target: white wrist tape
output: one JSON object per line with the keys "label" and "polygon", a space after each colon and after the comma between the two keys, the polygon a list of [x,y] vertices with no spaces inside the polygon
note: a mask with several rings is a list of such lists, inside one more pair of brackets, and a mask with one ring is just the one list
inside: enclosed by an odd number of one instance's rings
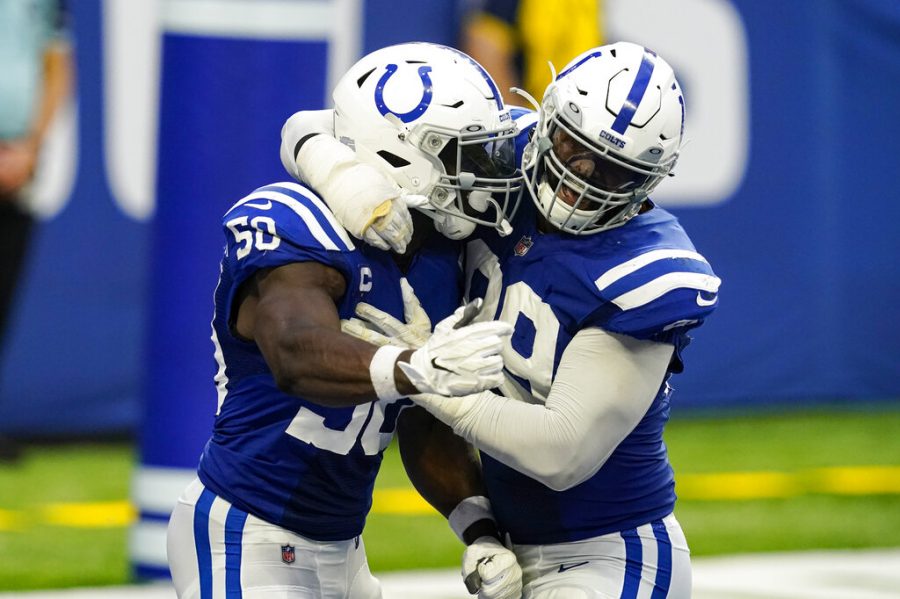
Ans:
{"label": "white wrist tape", "polygon": [[405,396],[398,391],[394,375],[394,369],[397,359],[406,349],[389,345],[384,345],[377,350],[372,359],[369,367],[371,380],[378,400],[395,400]]}
{"label": "white wrist tape", "polygon": [[490,500],[484,496],[471,496],[463,500],[453,509],[448,518],[448,522],[452,530],[461,541],[465,543],[463,536],[464,532],[473,524],[481,520],[486,520],[495,521],[491,508]]}

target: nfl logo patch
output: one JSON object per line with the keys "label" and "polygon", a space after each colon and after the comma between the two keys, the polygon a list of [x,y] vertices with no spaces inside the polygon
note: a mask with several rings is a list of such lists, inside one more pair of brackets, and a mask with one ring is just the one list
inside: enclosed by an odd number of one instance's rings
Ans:
{"label": "nfl logo patch", "polygon": [[282,545],[281,548],[281,555],[283,563],[289,564],[294,563],[295,559],[295,550],[294,546],[288,545]]}
{"label": "nfl logo patch", "polygon": [[533,244],[533,242],[530,236],[525,235],[520,239],[514,247],[514,254],[517,256],[521,256],[525,255]]}

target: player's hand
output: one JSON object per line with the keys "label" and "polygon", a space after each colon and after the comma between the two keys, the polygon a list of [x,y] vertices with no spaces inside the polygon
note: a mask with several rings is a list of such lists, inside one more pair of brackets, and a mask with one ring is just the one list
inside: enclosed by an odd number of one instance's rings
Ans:
{"label": "player's hand", "polygon": [[384,201],[372,211],[371,218],[362,231],[362,238],[366,243],[385,250],[390,249],[397,253],[404,253],[411,239],[413,231],[412,219],[408,208],[423,205],[428,201],[425,196],[409,194],[404,190],[400,189],[397,196]]}
{"label": "player's hand", "polygon": [[352,235],[379,249],[403,253],[412,235],[412,220],[405,202],[403,202],[400,188],[373,166],[355,160],[334,171],[324,185],[318,189],[338,220]]}
{"label": "player's hand", "polygon": [[500,355],[504,342],[512,335],[513,327],[505,322],[491,321],[466,324],[480,308],[481,300],[475,300],[439,323],[426,343],[412,354],[408,363],[398,362],[400,368],[414,386],[422,393],[435,393],[446,396],[466,395],[493,388],[503,381],[503,361]]}
{"label": "player's hand", "polygon": [[379,347],[387,345],[399,345],[391,338],[381,333],[370,326],[366,321],[356,318],[341,320],[341,330],[342,332],[358,339]]}
{"label": "player's hand", "polygon": [[378,346],[390,344],[416,349],[422,347],[431,335],[431,322],[407,280],[403,277],[400,282],[404,306],[405,323],[367,303],[360,303],[355,307],[358,318],[342,321],[341,326],[343,332]]}
{"label": "player's hand", "polygon": [[463,555],[462,568],[463,579],[470,594],[477,594],[479,599],[519,599],[522,593],[522,572],[514,553],[493,537],[483,536],[468,546]]}

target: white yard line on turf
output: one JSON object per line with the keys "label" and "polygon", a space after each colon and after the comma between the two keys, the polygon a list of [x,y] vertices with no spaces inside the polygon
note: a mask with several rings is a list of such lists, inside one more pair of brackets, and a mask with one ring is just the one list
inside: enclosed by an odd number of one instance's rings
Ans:
{"label": "white yard line on turf", "polygon": [[[694,559],[694,599],[900,599],[900,548],[883,550],[835,551],[760,554]],[[462,587],[458,572],[454,570],[416,571],[380,575],[385,599],[472,599]],[[0,599],[174,599],[174,593],[168,583],[140,586],[18,593],[0,593]]]}

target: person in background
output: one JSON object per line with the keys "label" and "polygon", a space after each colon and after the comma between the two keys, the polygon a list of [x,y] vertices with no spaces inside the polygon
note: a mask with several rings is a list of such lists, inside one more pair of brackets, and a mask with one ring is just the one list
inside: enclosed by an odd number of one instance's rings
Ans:
{"label": "person in background", "polygon": [[465,7],[460,37],[460,48],[483,65],[496,81],[508,104],[521,105],[521,99],[508,91],[513,86],[522,88],[538,99],[550,82],[550,72],[546,65],[548,61],[555,65],[563,65],[586,48],[596,47],[603,43],[603,0],[557,0],[550,2],[543,0],[470,0]]}
{"label": "person in background", "polygon": [[[29,187],[33,177],[42,145],[52,118],[67,96],[71,85],[71,53],[65,26],[67,12],[63,2],[56,0],[0,0],[0,63],[2,70],[0,81],[0,357],[34,224],[34,218],[29,210]],[[12,440],[4,436],[0,429],[0,461],[15,461],[20,451]]]}

